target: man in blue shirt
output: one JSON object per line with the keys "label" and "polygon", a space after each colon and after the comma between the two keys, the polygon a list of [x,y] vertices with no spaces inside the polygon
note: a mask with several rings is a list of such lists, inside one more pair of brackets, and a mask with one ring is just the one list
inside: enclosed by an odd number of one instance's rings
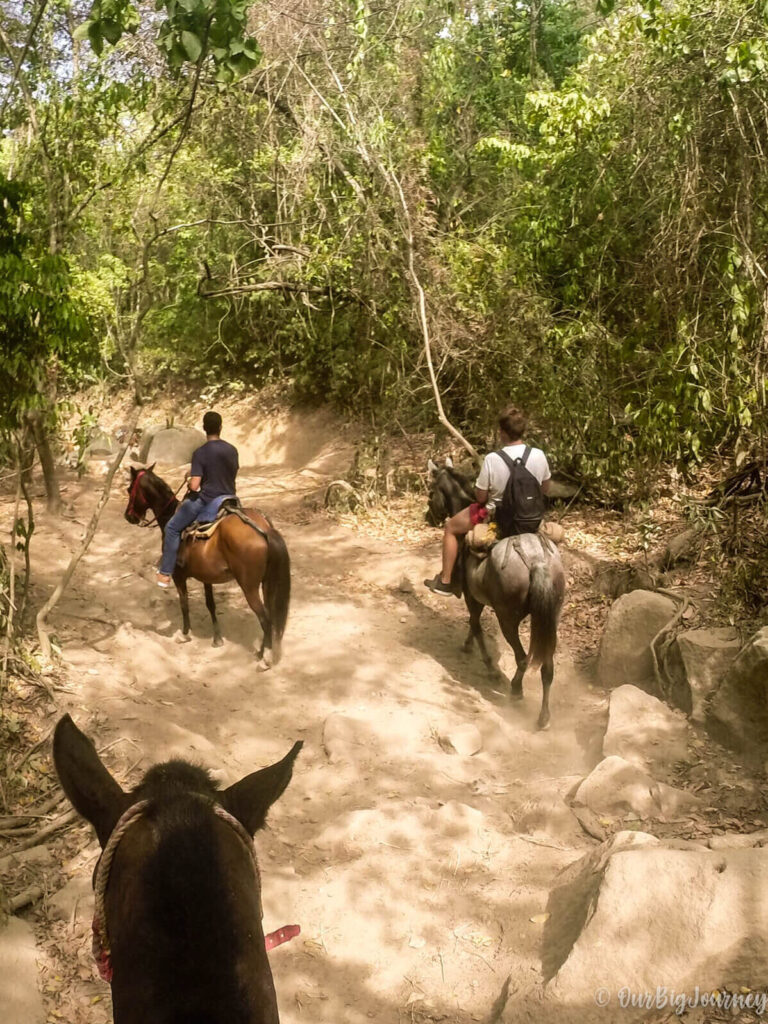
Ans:
{"label": "man in blue shirt", "polygon": [[189,490],[165,528],[162,559],[156,581],[161,588],[168,588],[175,567],[182,531],[194,521],[210,522],[215,518],[223,501],[227,498],[235,496],[235,482],[239,466],[237,449],[220,438],[222,419],[218,413],[210,411],[204,415],[203,426],[207,438],[206,443],[195,451],[192,458]]}

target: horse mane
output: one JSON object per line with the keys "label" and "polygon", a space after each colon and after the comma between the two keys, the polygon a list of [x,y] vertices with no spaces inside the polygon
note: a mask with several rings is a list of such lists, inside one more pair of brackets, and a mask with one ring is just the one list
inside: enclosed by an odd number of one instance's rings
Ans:
{"label": "horse mane", "polygon": [[474,489],[471,480],[466,475],[450,465],[446,464],[433,470],[429,501],[430,516],[435,525],[439,525],[444,519],[448,518],[475,501]]}
{"label": "horse mane", "polygon": [[[222,860],[221,824],[210,808],[219,789],[206,770],[182,760],[175,760],[152,766],[131,795],[150,802],[143,815],[152,828],[156,846],[141,866],[141,887],[151,928],[143,935],[146,956],[153,963],[152,976],[158,1002],[174,1008],[179,1020],[199,1020],[184,1016],[184,1006],[195,1007],[198,1013],[207,1006],[200,1019],[237,1023],[251,1019],[247,1011],[248,998],[239,973],[238,949],[233,942],[245,907]],[[252,876],[244,879],[250,890],[254,885]],[[232,843],[242,843],[233,831]],[[242,863],[252,871],[245,856]]]}
{"label": "horse mane", "polygon": [[192,792],[200,795],[213,797],[218,790],[218,786],[211,778],[209,772],[201,767],[180,759],[174,759],[155,765],[146,772],[141,782],[131,793],[137,800],[166,798],[176,790],[179,794]]}
{"label": "horse mane", "polygon": [[147,467],[144,472],[144,480],[150,484],[160,499],[169,499],[175,495],[169,484],[155,473],[152,467]]}

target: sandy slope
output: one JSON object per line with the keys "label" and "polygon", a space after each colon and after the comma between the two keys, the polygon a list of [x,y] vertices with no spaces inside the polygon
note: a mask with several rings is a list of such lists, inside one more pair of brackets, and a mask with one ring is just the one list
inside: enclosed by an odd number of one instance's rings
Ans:
{"label": "sandy slope", "polygon": [[[200,585],[191,584],[193,643],[179,646],[172,638],[180,620],[175,593],[161,593],[151,583],[158,531],[133,529],[123,519],[124,481],[118,480],[95,541],[54,619],[70,678],[61,705],[109,751],[104,757],[126,785],[156,760],[178,754],[219,770],[225,783],[280,757],[298,737],[306,741],[291,785],[272,813],[270,828],[257,838],[264,888],[265,930],[298,921],[303,936],[271,954],[283,1023],[435,1020],[482,1021],[505,1005],[499,997],[510,974],[505,1021],[563,1019],[539,1002],[539,924],[529,920],[543,911],[554,874],[584,851],[588,840],[578,830],[537,842],[516,833],[513,821],[534,801],[566,791],[597,762],[606,704],[575,671],[565,648],[558,651],[550,732],[535,731],[540,695],[538,678],[527,676],[525,702],[510,706],[498,680],[489,680],[478,655],[461,655],[465,616],[463,605],[428,594],[420,582],[436,565],[437,539],[426,548],[369,538],[302,510],[301,496],[348,462],[349,450],[316,425],[282,424],[283,448],[265,442],[245,416],[231,435],[246,452],[239,490],[270,512],[286,537],[293,563],[293,601],[280,665],[267,674],[256,673],[253,651],[259,628],[236,586],[217,588],[225,646],[214,651]],[[100,481],[70,479],[65,496],[73,519],[42,519],[35,540],[37,594],[52,584],[86,523]],[[444,752],[436,739],[444,730],[469,721],[479,727],[485,747],[471,759]],[[323,722],[334,713],[350,717],[352,738],[344,757],[332,763],[323,746]],[[104,987],[83,971],[77,1002],[84,1008]],[[83,1020],[105,1019],[102,1003],[84,1012]],[[512,654],[497,640],[504,668],[512,670]],[[404,575],[415,584],[411,593],[399,586]],[[82,927],[83,961],[87,963],[87,930]]]}

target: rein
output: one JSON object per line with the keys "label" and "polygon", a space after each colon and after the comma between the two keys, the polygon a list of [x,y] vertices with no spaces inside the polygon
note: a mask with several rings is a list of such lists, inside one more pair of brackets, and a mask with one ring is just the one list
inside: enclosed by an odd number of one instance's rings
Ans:
{"label": "rein", "polygon": [[[94,881],[94,908],[92,950],[100,977],[111,985],[113,975],[110,947],[106,924],[105,901],[112,861],[121,840],[132,824],[142,816],[151,801],[143,800],[130,806],[119,819],[112,832],[97,864]],[[226,822],[237,834],[249,852],[259,893],[259,902],[261,903],[261,878],[253,840],[240,821],[228,812],[219,804],[213,802],[212,807],[215,814]],[[300,934],[300,925],[288,925],[265,936],[265,946],[268,951]]]}

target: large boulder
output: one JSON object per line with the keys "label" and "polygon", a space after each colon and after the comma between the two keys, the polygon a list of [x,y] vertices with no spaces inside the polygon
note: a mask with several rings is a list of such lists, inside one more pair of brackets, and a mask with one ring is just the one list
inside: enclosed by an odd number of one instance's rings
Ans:
{"label": "large boulder", "polygon": [[140,452],[140,461],[145,464],[158,462],[176,466],[189,463],[195,450],[206,442],[205,435],[198,429],[172,426],[145,433]]}
{"label": "large boulder", "polygon": [[688,724],[681,712],[673,710],[657,698],[634,686],[626,684],[611,692],[608,724],[603,743],[603,756],[616,755],[642,769],[652,770],[669,767],[676,762],[687,760],[689,756],[688,741]]}
{"label": "large boulder", "polygon": [[635,590],[617,599],[610,609],[602,639],[598,663],[598,679],[603,686],[614,688],[626,683],[630,683],[652,692],[656,689],[650,643],[656,635],[675,615],[676,603],[668,597],[651,591]]}
{"label": "large boulder", "polygon": [[100,426],[96,426],[91,431],[85,453],[89,458],[107,458],[115,456],[120,446],[115,436],[108,432]]}
{"label": "large boulder", "polygon": [[685,791],[659,782],[635,765],[616,755],[605,757],[579,786],[574,797],[576,803],[587,807],[597,815],[609,815],[613,818],[638,819],[673,818],[690,812],[700,805],[700,799]]}
{"label": "large boulder", "polygon": [[718,628],[704,628],[680,632],[675,642],[682,666],[686,688],[689,692],[687,710],[693,720],[703,724],[706,716],[706,702],[713,691],[717,689],[737,655],[741,646],[737,631],[731,627]]}
{"label": "large boulder", "polygon": [[47,1019],[39,988],[37,964],[37,949],[31,924],[12,916],[5,924],[0,923],[0,1008],[3,1020],[9,1024],[43,1024]]}
{"label": "large boulder", "polygon": [[643,1010],[616,1010],[621,990],[656,993],[658,986],[693,993],[696,987],[707,993],[726,983],[730,990],[763,988],[768,978],[768,849],[712,851],[691,847],[671,848],[653,837],[636,833],[621,833],[564,871],[550,896],[542,949],[542,967],[549,994],[564,1002],[592,1006],[598,990],[607,994],[611,1009],[604,1019],[631,1020],[642,1015]]}
{"label": "large boulder", "polygon": [[707,724],[717,737],[735,749],[747,752],[761,752],[768,746],[768,625],[757,632],[734,660],[721,684],[713,694],[707,711]]}

